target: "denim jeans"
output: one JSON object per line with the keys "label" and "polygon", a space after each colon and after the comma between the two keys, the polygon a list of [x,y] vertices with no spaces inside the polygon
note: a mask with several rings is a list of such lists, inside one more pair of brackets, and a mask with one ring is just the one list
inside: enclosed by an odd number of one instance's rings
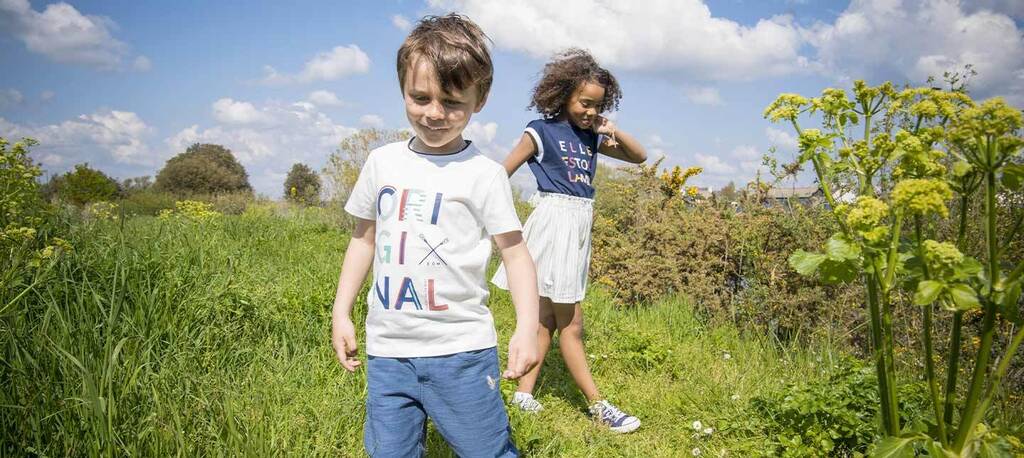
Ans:
{"label": "denim jeans", "polygon": [[369,356],[367,365],[368,389],[364,443],[367,453],[373,457],[399,457],[422,456],[425,450],[426,418],[430,418],[440,433],[460,457],[513,457],[519,454],[511,440],[511,430],[499,387],[500,378],[496,348],[490,348],[435,357],[393,358]]}

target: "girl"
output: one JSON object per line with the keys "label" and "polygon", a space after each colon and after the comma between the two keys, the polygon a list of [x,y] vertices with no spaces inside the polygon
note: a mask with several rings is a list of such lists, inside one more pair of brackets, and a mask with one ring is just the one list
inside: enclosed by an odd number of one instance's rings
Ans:
{"label": "girl", "polygon": [[[538,192],[533,199],[536,205],[525,225],[524,232],[529,250],[536,263],[540,301],[539,354],[542,360],[557,329],[562,356],[571,374],[590,404],[588,411],[595,419],[615,432],[628,433],[639,427],[641,421],[602,399],[590,373],[582,340],[583,320],[581,305],[586,290],[590,260],[594,189],[592,185],[598,153],[632,163],[643,163],[647,153],[633,136],[621,131],[600,113],[617,108],[622,93],[614,77],[583,50],[571,49],[544,66],[543,76],[534,89],[530,109],[535,109],[543,117],[529,123],[520,141],[503,163],[510,176],[526,161],[537,180]],[[538,412],[542,407],[531,394],[540,371],[539,364],[520,379],[511,403],[525,411]],[[508,289],[504,265],[500,265],[492,281],[499,288]]]}

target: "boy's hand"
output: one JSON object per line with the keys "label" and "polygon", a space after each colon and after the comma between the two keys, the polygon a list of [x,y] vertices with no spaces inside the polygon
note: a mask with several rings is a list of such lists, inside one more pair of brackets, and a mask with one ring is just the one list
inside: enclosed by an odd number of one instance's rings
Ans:
{"label": "boy's hand", "polygon": [[522,330],[518,328],[509,341],[509,346],[508,367],[501,376],[506,379],[517,379],[530,371],[538,363],[537,330]]}
{"label": "boy's hand", "polygon": [[346,317],[332,320],[332,343],[339,361],[346,370],[353,373],[361,363],[356,357],[358,348],[354,326],[350,319]]}

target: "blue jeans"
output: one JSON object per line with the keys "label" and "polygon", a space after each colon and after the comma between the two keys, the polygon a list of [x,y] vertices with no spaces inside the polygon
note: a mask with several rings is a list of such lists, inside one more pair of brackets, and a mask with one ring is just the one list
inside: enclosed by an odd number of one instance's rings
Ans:
{"label": "blue jeans", "polygon": [[367,453],[373,457],[400,457],[421,456],[425,453],[426,419],[430,416],[436,428],[460,457],[514,457],[519,455],[511,440],[511,430],[499,387],[500,378],[496,347],[435,357],[395,358],[369,356],[367,365],[368,389],[364,443]]}

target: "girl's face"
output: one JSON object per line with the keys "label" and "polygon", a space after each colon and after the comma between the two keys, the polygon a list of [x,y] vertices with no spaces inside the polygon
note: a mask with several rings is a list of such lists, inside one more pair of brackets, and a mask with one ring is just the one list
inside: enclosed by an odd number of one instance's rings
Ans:
{"label": "girl's face", "polygon": [[593,81],[580,84],[574,91],[568,100],[565,112],[568,120],[581,129],[593,129],[599,114],[598,107],[603,103],[605,95],[605,88],[601,85]]}

